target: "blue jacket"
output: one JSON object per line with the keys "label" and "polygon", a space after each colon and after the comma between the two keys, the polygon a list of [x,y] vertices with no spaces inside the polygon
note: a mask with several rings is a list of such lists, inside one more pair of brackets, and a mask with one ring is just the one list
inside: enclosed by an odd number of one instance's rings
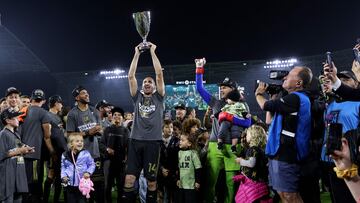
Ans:
{"label": "blue jacket", "polygon": [[[309,99],[304,93],[296,92],[292,92],[300,97],[300,107],[297,113],[298,118],[298,122],[297,129],[295,135],[296,146],[297,154],[297,160],[303,160],[309,154],[310,148],[311,126],[311,104]],[[279,148],[280,144],[280,140],[282,129],[283,116],[279,113],[275,113],[275,115],[270,126],[269,131],[268,141],[267,141],[265,153],[270,156],[275,156]]]}
{"label": "blue jacket", "polygon": [[72,160],[71,151],[67,151],[62,154],[61,163],[61,178],[62,180],[65,176],[69,178],[69,182],[71,186],[78,186],[80,181],[78,177],[82,178],[84,173],[86,172],[90,174],[90,175],[94,172],[95,168],[95,163],[89,151],[85,150],[81,150],[78,154],[76,161],[76,173],[75,170],[74,164]]}

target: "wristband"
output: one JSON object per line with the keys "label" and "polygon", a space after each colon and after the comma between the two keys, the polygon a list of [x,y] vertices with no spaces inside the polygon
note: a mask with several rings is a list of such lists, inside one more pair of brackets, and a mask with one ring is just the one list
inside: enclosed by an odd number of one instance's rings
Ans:
{"label": "wristband", "polygon": [[202,67],[197,67],[196,70],[196,74],[204,74],[204,68]]}
{"label": "wristband", "polygon": [[358,175],[358,166],[354,164],[352,164],[351,168],[347,169],[341,170],[336,167],[333,168],[333,169],[336,173],[337,177],[343,179],[350,179]]}
{"label": "wristband", "polygon": [[263,96],[263,94],[261,93],[257,93],[256,96],[260,96],[258,95]]}

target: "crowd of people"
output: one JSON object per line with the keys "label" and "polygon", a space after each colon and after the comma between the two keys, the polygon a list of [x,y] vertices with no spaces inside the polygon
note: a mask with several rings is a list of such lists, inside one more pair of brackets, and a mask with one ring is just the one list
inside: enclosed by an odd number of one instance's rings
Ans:
{"label": "crowd of people", "polygon": [[[265,121],[252,114],[236,82],[227,76],[220,84],[220,98],[212,95],[204,88],[203,78],[206,73],[206,58],[195,59],[196,92],[209,107],[201,121],[198,117],[195,109],[182,103],[174,103],[175,119],[164,115],[165,91],[164,76],[160,62],[155,51],[157,46],[149,42],[149,49],[156,77],[145,77],[139,88],[136,76],[141,44],[135,47],[135,51],[128,75],[130,93],[134,107],[134,112],[126,112],[120,107],[101,100],[94,106],[90,106],[90,94],[84,86],[76,86],[72,92],[76,104],[72,109],[64,108],[61,96],[55,94],[47,99],[41,89],[35,89],[30,96],[23,95],[17,88],[11,87],[6,90],[4,98],[0,100],[0,118],[1,122],[0,143],[0,202],[59,202],[63,190],[65,202],[113,202],[113,192],[115,187],[117,202],[208,202],[284,202],[321,202],[320,193],[322,189],[329,191],[332,202],[360,202],[360,179],[358,167],[360,163],[360,87],[360,63],[354,59],[352,70],[338,72],[334,62],[324,64],[324,75],[314,76],[310,68],[296,65],[283,79],[282,92],[267,96],[267,84],[261,81],[255,91],[256,100],[260,108],[267,113]],[[48,100],[48,111],[43,107]],[[53,196],[50,200],[50,193],[53,188]],[[359,50],[360,44],[354,48]]]}

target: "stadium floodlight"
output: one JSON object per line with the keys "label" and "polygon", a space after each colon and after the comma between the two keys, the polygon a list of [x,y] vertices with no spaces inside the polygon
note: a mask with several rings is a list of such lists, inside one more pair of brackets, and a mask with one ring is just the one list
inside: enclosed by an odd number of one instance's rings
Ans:
{"label": "stadium floodlight", "polygon": [[118,75],[126,72],[124,71],[126,70],[122,70],[118,68],[114,68],[116,69],[110,71],[104,70],[106,71],[100,71],[100,75]]}
{"label": "stadium floodlight", "polygon": [[99,72],[101,73],[98,73],[102,76],[106,76],[105,77],[106,80],[119,79],[123,79],[128,77],[126,72],[124,72],[126,71],[119,68],[116,68],[112,70],[104,70]]}
{"label": "stadium floodlight", "polygon": [[299,61],[295,58],[289,58],[291,59],[282,60],[278,59],[271,61],[267,61],[263,67],[266,69],[273,68],[284,68],[291,67]]}
{"label": "stadium floodlight", "polygon": [[105,78],[106,80],[121,79],[128,78],[128,76],[126,75],[119,75],[115,76],[106,76]]}
{"label": "stadium floodlight", "polygon": [[116,69],[112,72],[117,75],[125,72],[124,70]]}

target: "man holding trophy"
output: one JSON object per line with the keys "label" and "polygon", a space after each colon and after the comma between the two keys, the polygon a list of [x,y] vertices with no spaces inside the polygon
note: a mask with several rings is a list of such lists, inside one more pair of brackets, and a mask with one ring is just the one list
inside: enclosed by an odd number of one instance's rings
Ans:
{"label": "man holding trophy", "polygon": [[[136,196],[136,192],[134,186],[135,181],[140,174],[142,169],[146,178],[148,187],[146,197],[146,202],[151,203],[157,201],[157,181],[158,166],[160,155],[160,144],[162,141],[162,132],[165,88],[162,69],[160,62],[155,54],[156,46],[150,42],[146,42],[146,37],[148,32],[149,24],[145,24],[150,22],[148,12],[141,12],[133,14],[137,29],[139,25],[142,31],[144,30],[147,32],[140,32],[138,28],[139,34],[144,38],[144,42],[135,47],[135,53],[129,69],[128,77],[131,97],[132,97],[135,107],[134,111],[135,113],[132,130],[129,141],[127,160],[132,160],[127,162],[126,173],[123,197],[124,202],[135,202]],[[150,49],[150,52],[156,76],[156,81],[151,77],[146,77],[142,83],[142,89],[138,90],[137,78],[135,77],[139,56],[146,49]],[[139,21],[140,18],[144,20]],[[141,35],[145,33],[146,35]]]}

